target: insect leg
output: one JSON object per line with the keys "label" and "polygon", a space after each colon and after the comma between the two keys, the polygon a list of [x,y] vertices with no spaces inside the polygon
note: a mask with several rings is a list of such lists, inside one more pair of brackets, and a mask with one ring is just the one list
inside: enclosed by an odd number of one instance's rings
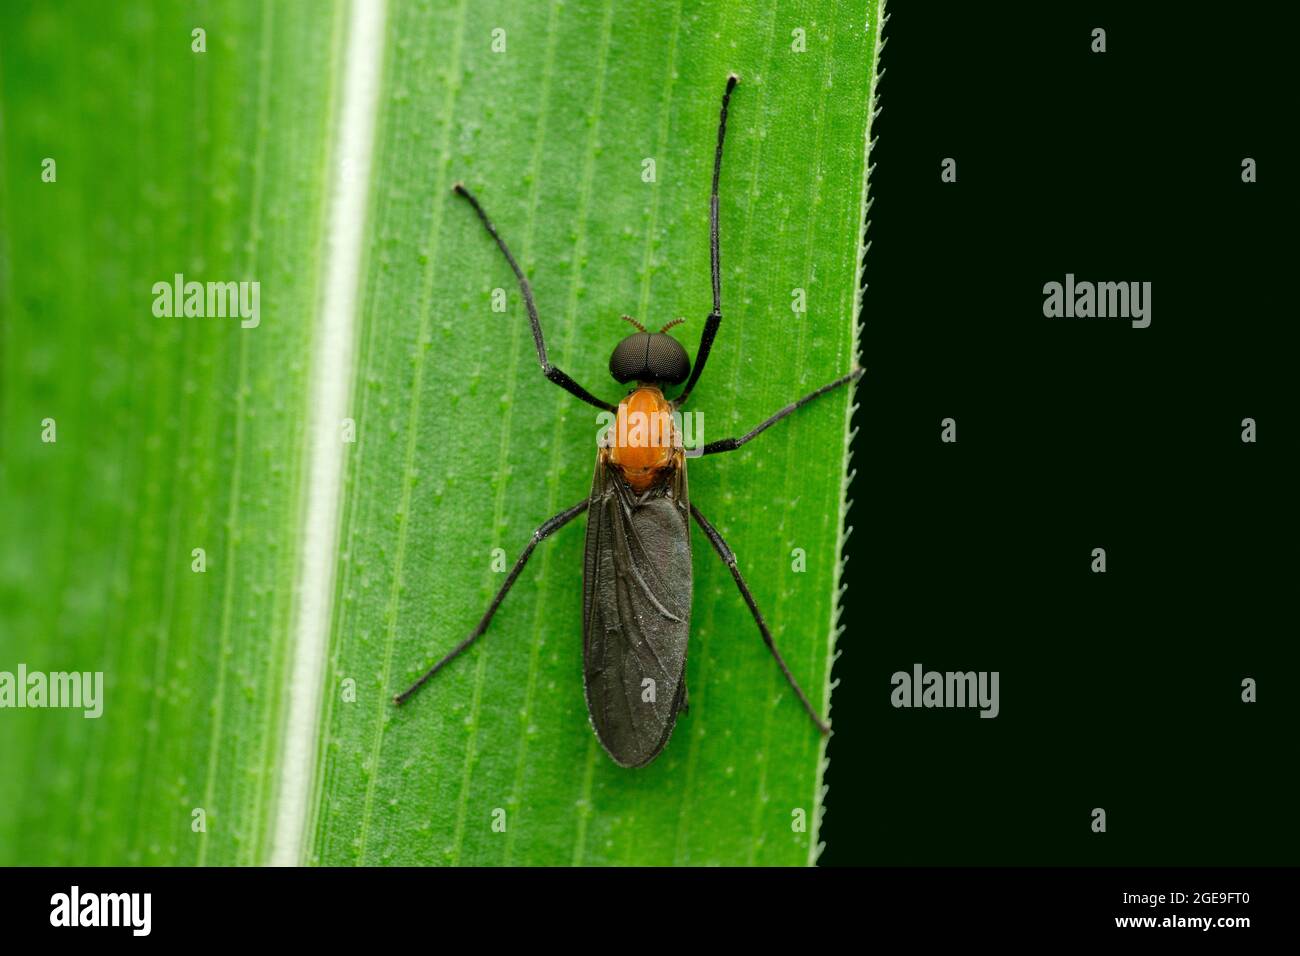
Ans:
{"label": "insect leg", "polygon": [[829,733],[830,727],[820,717],[795,679],[775,645],[772,635],[737,565],[735,556],[720,534],[701,513],[693,503],[690,510],[696,521],[708,537],[714,548],[728,567],[755,620],[765,644],[774,657],[786,679],[802,704],[809,716],[822,733]]}
{"label": "insect leg", "polygon": [[539,318],[529,282],[493,223],[473,194],[460,183],[453,185],[453,191],[468,201],[503,254],[516,277],[524,299],[540,364],[545,377],[582,401],[607,411],[615,412],[617,408],[595,397],[563,371],[549,362]]}
{"label": "insect leg", "polygon": [[864,371],[861,367],[823,386],[788,405],[739,438],[728,438],[706,443],[701,454],[706,455],[730,451],[739,448],[799,408],[833,390],[860,378]]}
{"label": "insect leg", "polygon": [[406,690],[394,697],[394,704],[401,705],[443,668],[465,650],[486,631],[493,616],[522,570],[538,543],[585,511],[590,503],[585,500],[557,514],[538,527],[517,560],[480,621],[473,631]]}
{"label": "insect leg", "polygon": [[710,207],[710,241],[713,311],[707,318],[690,376],[682,392],[673,402],[678,407],[684,404],[701,375],[710,353],[712,344],[721,321],[720,300],[719,198],[719,185],[729,101],[732,92],[739,79],[732,73],[728,78],[722,101],[714,163]]}

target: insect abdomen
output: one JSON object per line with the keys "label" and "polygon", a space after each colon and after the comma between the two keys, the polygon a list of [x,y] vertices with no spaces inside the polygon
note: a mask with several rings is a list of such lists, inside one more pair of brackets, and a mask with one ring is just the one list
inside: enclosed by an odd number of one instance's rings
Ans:
{"label": "insect abdomen", "polygon": [[602,454],[598,467],[589,508],[584,576],[584,679],[589,715],[598,739],[613,759],[622,766],[642,766],[654,759],[667,743],[683,699],[692,592],[689,517],[684,468],[674,464],[662,487],[644,495],[634,492]]}

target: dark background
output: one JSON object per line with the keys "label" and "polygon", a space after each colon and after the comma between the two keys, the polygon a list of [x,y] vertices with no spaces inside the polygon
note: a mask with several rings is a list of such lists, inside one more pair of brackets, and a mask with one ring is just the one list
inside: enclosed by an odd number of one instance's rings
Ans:
{"label": "dark background", "polygon": [[[891,4],[872,177],[859,407],[844,623],[834,706],[822,864],[1269,864],[1300,861],[1294,583],[1297,579],[1295,324],[1295,18],[1282,4],[1036,4],[1023,10],[972,4]],[[972,710],[892,709],[890,675],[919,661],[929,670],[1000,670],[1001,716],[988,721]],[[1152,282],[1152,326],[1135,330],[1126,319],[1045,319],[1042,286],[1070,272],[1079,280]],[[940,421],[956,418],[958,444],[940,443]],[[1257,420],[1258,443],[1241,443],[1241,419]],[[1107,573],[1090,572],[1092,548],[1106,548]],[[1240,701],[1245,676],[1258,680],[1258,703]],[[1091,832],[1091,808],[1106,808],[1107,833]],[[944,157],[957,159],[957,183],[939,181]],[[1091,30],[1107,29],[1107,53],[1091,53]],[[1241,160],[1256,159],[1258,182],[1242,183]]]}

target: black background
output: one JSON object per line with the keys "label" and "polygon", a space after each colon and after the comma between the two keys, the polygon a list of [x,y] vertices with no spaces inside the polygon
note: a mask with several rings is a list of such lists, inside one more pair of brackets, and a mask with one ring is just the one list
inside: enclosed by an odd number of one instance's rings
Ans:
{"label": "black background", "polygon": [[[1297,815],[1296,491],[1295,354],[1295,17],[1284,4],[1038,4],[1021,9],[972,4],[891,4],[872,172],[860,389],[846,591],[821,864],[1274,864],[1300,860]],[[1000,670],[1001,714],[891,708],[890,675],[920,662],[929,670]],[[1042,286],[1070,273],[1089,281],[1151,281],[1152,326],[1141,330],[1120,319],[1045,319]],[[940,443],[940,420],[956,419],[958,443]],[[1258,680],[1258,703],[1241,702],[1242,678]],[[957,183],[939,181],[943,158],[957,159]],[[1241,442],[1242,418],[1257,420],[1258,443]],[[1107,573],[1091,573],[1092,548],[1106,548]],[[1107,52],[1091,53],[1093,27],[1107,29]],[[1092,808],[1106,808],[1107,833],[1091,832]],[[1258,182],[1242,183],[1242,158],[1256,159]]]}

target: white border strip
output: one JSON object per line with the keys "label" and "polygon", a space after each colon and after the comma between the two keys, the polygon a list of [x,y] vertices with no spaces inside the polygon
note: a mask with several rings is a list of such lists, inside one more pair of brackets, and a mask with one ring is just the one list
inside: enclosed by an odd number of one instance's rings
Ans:
{"label": "white border strip", "polygon": [[328,649],[344,456],[341,427],[349,401],[365,225],[382,66],[385,19],[385,0],[352,0],[344,56],[345,71],[341,110],[335,143],[333,180],[328,217],[327,264],[314,352],[305,512],[294,631],[291,644],[292,670],[270,861],[274,867],[300,864],[314,770],[322,677]]}

